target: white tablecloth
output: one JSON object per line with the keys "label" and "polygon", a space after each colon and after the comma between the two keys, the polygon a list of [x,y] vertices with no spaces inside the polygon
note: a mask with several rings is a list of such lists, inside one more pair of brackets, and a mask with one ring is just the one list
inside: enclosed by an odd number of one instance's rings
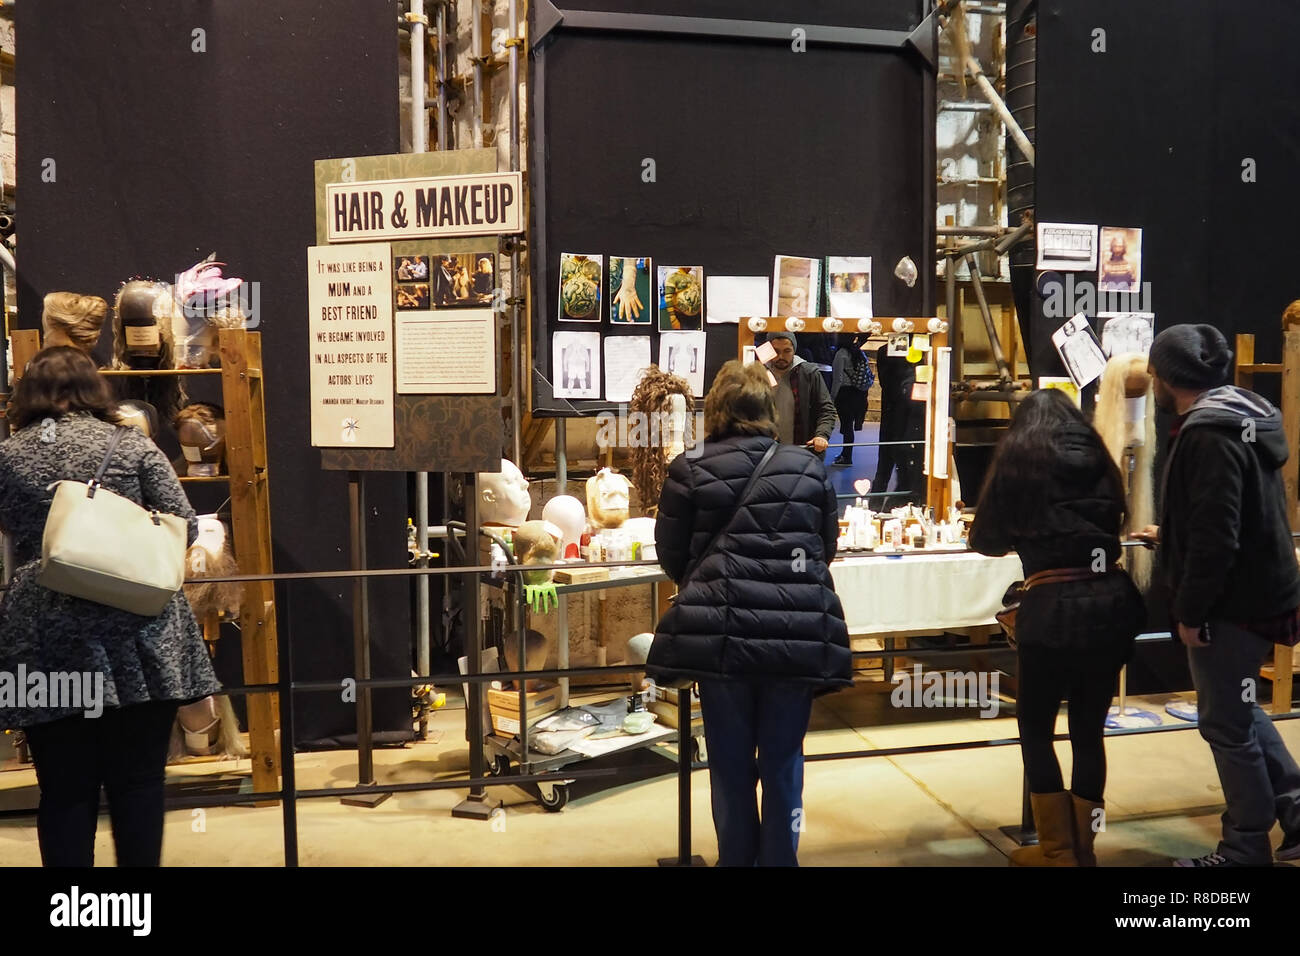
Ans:
{"label": "white tablecloth", "polygon": [[843,607],[850,632],[854,636],[953,629],[997,623],[994,614],[1002,608],[1002,598],[1008,586],[1023,577],[1020,560],[1015,554],[994,558],[972,553],[938,553],[895,557],[876,555],[843,558],[830,565],[835,587]]}

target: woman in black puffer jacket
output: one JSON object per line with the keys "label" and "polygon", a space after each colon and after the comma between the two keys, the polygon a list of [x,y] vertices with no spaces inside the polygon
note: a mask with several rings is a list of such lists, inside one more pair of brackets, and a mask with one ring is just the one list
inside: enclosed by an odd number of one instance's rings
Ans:
{"label": "woman in black puffer jacket", "polygon": [[[719,845],[719,865],[796,865],[798,835],[802,828],[803,744],[814,694],[851,685],[851,663],[846,622],[829,573],[838,535],[837,499],[820,460],[803,446],[779,446],[744,501],[737,500],[776,437],[775,407],[764,368],[732,361],[722,367],[705,401],[706,443],[672,462],[660,499],[656,535],[658,560],[671,579],[683,585],[676,603],[662,619],[648,657],[647,672],[660,683],[685,678],[699,681],[709,759],[713,814]],[[762,780],[763,801],[761,818],[754,786]]]}
{"label": "woman in black puffer jacket", "polygon": [[[1017,709],[1023,760],[1040,844],[1013,851],[1012,865],[1095,866],[1093,843],[1102,820],[1105,777],[1104,724],[1120,668],[1131,656],[1134,639],[1146,620],[1143,599],[1127,574],[1115,566],[1121,555],[1119,534],[1126,509],[1119,470],[1082,412],[1060,390],[1044,389],[1021,402],[1011,429],[1003,438],[981,496],[970,536],[971,547],[990,556],[1018,552],[1026,579],[1042,571],[1062,569],[1078,570],[1081,579],[1031,586],[1022,599],[1016,625],[1020,686]],[[1061,700],[1067,700],[1073,763],[1071,791],[1066,792],[1052,741]]]}

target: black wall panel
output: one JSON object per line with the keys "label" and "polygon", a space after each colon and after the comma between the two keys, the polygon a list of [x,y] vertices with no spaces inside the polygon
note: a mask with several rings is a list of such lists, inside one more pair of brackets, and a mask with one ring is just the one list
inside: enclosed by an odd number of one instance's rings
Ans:
{"label": "black wall panel", "polygon": [[[560,254],[652,255],[658,265],[703,265],[707,275],[771,275],[774,256],[872,255],[876,315],[920,315],[933,311],[934,84],[924,60],[913,48],[885,49],[809,43],[806,52],[794,53],[789,42],[567,29],[561,26],[534,49],[529,125],[533,136],[533,407],[543,414],[593,414],[608,403],[552,398],[550,335],[559,329],[652,336],[652,361],[658,358],[657,327],[556,322]],[[615,0],[583,0],[560,8],[769,20],[910,31],[922,21],[921,3],[856,4],[835,0],[807,4],[661,1],[635,5]],[[736,351],[735,325],[708,325],[707,382]],[[911,290],[891,274],[903,255],[912,256],[923,278]],[[642,182],[642,162],[655,160],[656,182]]]}
{"label": "black wall panel", "polygon": [[[391,153],[398,149],[396,5],[390,0],[352,0],[344,14],[309,0],[105,2],[101,0],[42,0],[16,8],[22,45],[17,101],[21,325],[36,327],[44,293],[66,288],[111,299],[122,280],[136,274],[168,279],[215,249],[231,273],[261,284],[259,325],[267,363],[267,415],[276,571],[331,570],[348,566],[347,475],[322,471],[309,439],[305,247],[314,244],[313,161],[320,157]],[[281,640],[292,638],[296,679],[335,678],[352,674],[351,587],[332,583],[280,586]],[[372,584],[373,668],[377,676],[407,676],[410,665],[410,625],[406,584],[378,579]],[[406,494],[402,475],[374,475],[369,479],[369,546],[372,566],[404,567]],[[345,737],[355,731],[354,709],[333,695],[303,695],[296,714],[299,742]],[[375,728],[393,737],[410,737],[408,695],[399,691],[376,694]],[[237,654],[229,654],[225,638],[219,661],[223,681],[241,683]],[[191,494],[200,512],[221,503],[205,491]],[[41,180],[47,157],[55,162],[55,181]],[[194,30],[202,30],[206,52],[194,52]],[[218,399],[195,386],[195,397]]]}

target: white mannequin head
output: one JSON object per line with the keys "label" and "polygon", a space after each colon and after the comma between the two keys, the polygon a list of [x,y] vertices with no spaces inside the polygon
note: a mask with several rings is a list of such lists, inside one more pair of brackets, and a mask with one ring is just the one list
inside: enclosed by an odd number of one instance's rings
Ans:
{"label": "white mannequin head", "polygon": [[543,520],[550,522],[560,529],[562,534],[561,543],[561,556],[565,558],[577,557],[580,540],[586,528],[587,521],[585,508],[577,498],[567,495],[561,495],[552,498],[544,507],[542,514]]}
{"label": "white mannequin head", "polygon": [[671,461],[685,451],[685,436],[687,409],[685,396],[679,393],[668,394],[669,410],[667,426],[662,436],[665,460]]}
{"label": "white mannequin head", "polygon": [[198,533],[195,544],[214,556],[221,554],[225,544],[226,536],[225,525],[214,515],[198,516]]}
{"label": "white mannequin head", "polygon": [[481,524],[501,525],[515,527],[526,521],[532,504],[528,489],[528,482],[516,465],[508,460],[502,459],[500,473],[479,473],[478,478],[480,499],[479,508],[479,520]]}
{"label": "white mannequin head", "polygon": [[622,525],[629,515],[630,484],[627,478],[606,468],[602,468],[598,473],[587,481],[588,508],[593,526],[604,528],[616,528]]}

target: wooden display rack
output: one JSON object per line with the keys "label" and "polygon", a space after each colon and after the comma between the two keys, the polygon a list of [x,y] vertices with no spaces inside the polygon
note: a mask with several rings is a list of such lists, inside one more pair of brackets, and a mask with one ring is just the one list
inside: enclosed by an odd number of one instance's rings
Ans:
{"label": "wooden display rack", "polygon": [[[1291,531],[1300,531],[1300,514],[1297,507],[1300,484],[1300,448],[1295,447],[1300,430],[1300,331],[1283,330],[1283,359],[1281,363],[1259,363],[1255,361],[1255,337],[1251,334],[1238,334],[1235,341],[1236,363],[1234,382],[1239,387],[1253,389],[1255,374],[1280,374],[1282,378],[1282,403],[1283,427],[1291,453],[1283,469],[1287,509]],[[1293,647],[1275,645],[1273,663],[1261,667],[1261,676],[1273,683],[1272,708],[1273,713],[1290,713],[1293,687],[1293,676],[1297,669]]]}
{"label": "wooden display rack", "polygon": [[[923,361],[932,369],[927,410],[928,439],[923,470],[926,477],[926,504],[933,508],[936,516],[946,515],[949,507],[953,505],[952,478],[955,472],[951,436],[947,423],[952,416],[950,402],[941,424],[932,420],[937,394],[935,385],[938,380],[938,352],[949,345],[947,332],[928,332],[929,317],[906,319],[915,327],[911,334],[929,335],[930,349],[924,354]],[[797,317],[804,327],[795,330],[796,335],[805,333],[854,334],[858,332],[856,318],[832,319],[828,317]],[[754,334],[768,334],[788,330],[789,317],[762,317],[766,327],[760,331],[752,330],[748,324],[750,317],[739,318],[737,358],[744,361],[746,347],[752,347]],[[935,477],[930,450],[936,436],[940,436],[944,448],[939,455],[946,455],[947,461],[944,477]],[[893,316],[877,320],[884,324],[894,321]],[[890,332],[888,326],[882,335],[901,334]],[[826,327],[827,321],[833,323],[831,330]]]}
{"label": "wooden display rack", "polygon": [[[220,369],[144,370],[101,370],[107,377],[220,375],[226,421],[226,475],[195,478],[180,476],[181,484],[229,482],[234,550],[241,575],[273,574],[261,334],[241,329],[222,329],[219,334]],[[240,620],[244,682],[251,685],[278,681],[278,646],[274,589],[272,581],[255,581],[244,584]],[[267,792],[279,790],[278,693],[249,694],[246,700],[254,791]],[[15,382],[40,346],[39,330],[14,330],[11,335]],[[204,622],[205,637],[213,633],[212,622]]]}

